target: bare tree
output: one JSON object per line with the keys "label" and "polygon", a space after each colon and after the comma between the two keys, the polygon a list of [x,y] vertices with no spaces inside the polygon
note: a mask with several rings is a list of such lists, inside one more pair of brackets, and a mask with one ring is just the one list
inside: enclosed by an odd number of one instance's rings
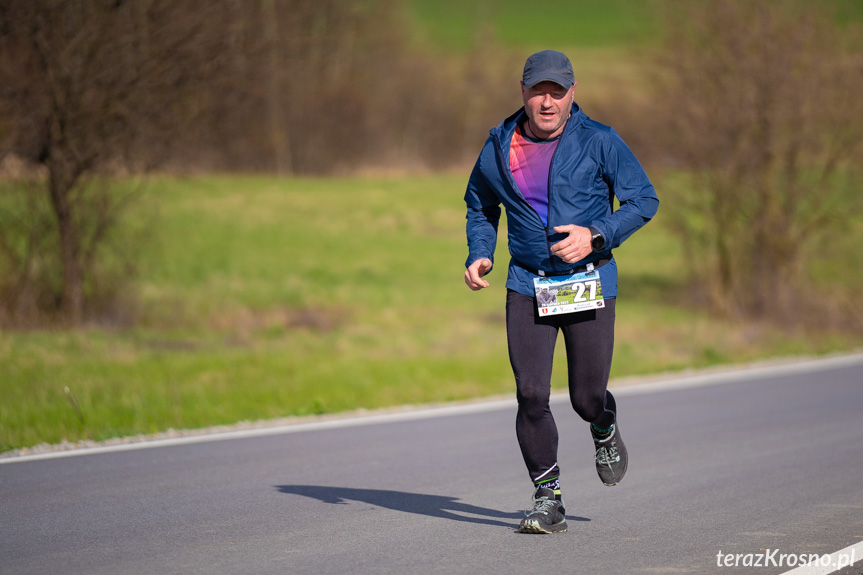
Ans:
{"label": "bare tree", "polygon": [[109,186],[95,184],[93,178],[124,172],[145,172],[160,156],[160,144],[167,144],[194,110],[194,90],[199,79],[205,77],[213,55],[203,37],[201,24],[206,14],[206,3],[187,4],[161,0],[8,0],[0,4],[0,99],[4,118],[11,123],[1,137],[0,160],[4,150],[43,167],[46,177],[31,179],[31,183],[42,182],[54,217],[57,247],[62,274],[59,301],[61,313],[71,325],[80,325],[85,313],[85,286],[98,260],[97,253],[122,212],[123,196],[112,192]]}
{"label": "bare tree", "polygon": [[[434,54],[418,45],[411,33],[411,20],[401,0],[370,0],[366,2],[345,2],[341,0],[214,0],[208,26],[223,30],[229,60],[199,96],[206,120],[197,124],[177,157],[181,162],[175,169],[190,165],[205,169],[230,170],[257,170],[288,174],[323,174],[368,167],[437,166],[472,160],[485,132],[518,104],[517,91],[500,90],[501,81],[509,82],[525,60],[523,55],[513,56],[485,35],[467,58]],[[474,101],[466,106],[465,97]]]}
{"label": "bare tree", "polygon": [[[28,306],[50,311],[55,306],[72,326],[80,323],[94,299],[93,282],[108,240],[123,227],[117,224],[125,212],[122,197],[108,183],[121,182],[112,175],[144,173],[156,165],[177,172],[259,170],[290,174],[320,174],[371,166],[437,167],[472,158],[487,129],[518,104],[516,95],[498,86],[522,62],[483,37],[466,65],[422,49],[410,38],[410,22],[401,0],[372,0],[360,3],[323,0],[0,0],[0,163],[14,155],[32,168],[13,192],[7,182],[0,189],[9,201],[0,202],[0,298],[19,313]],[[27,226],[43,219],[49,212],[54,226]],[[472,136],[457,126],[473,126]],[[10,197],[22,193],[27,201]]]}
{"label": "bare tree", "polygon": [[275,0],[261,0],[263,21],[262,26],[268,54],[267,77],[268,87],[267,96],[270,138],[273,150],[275,172],[280,175],[293,172],[287,128],[282,109],[284,103],[281,98],[280,79],[280,64],[278,55],[279,23],[276,13]]}
{"label": "bare tree", "polygon": [[654,112],[669,138],[661,143],[688,176],[677,179],[683,182],[665,203],[675,215],[675,222],[688,251],[687,259],[696,280],[707,286],[713,306],[731,315],[752,314],[788,319],[795,299],[805,291],[806,257],[827,234],[861,207],[860,197],[845,184],[848,174],[859,168],[863,138],[863,61],[852,31],[839,27],[825,6],[758,0],[709,0],[704,2],[675,4],[677,11],[669,15],[667,44],[662,56],[660,100]]}

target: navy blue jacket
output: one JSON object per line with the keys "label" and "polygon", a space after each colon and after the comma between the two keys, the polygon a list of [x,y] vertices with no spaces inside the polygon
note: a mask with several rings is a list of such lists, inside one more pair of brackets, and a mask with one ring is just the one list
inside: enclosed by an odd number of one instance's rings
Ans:
{"label": "navy blue jacket", "polygon": [[[469,178],[466,192],[468,256],[466,266],[481,258],[493,260],[502,205],[506,209],[509,251],[512,257],[506,287],[529,296],[534,296],[533,278],[538,277],[512,261],[516,260],[528,267],[549,272],[568,269],[612,256],[610,252],[651,219],[657,211],[659,202],[653,186],[636,157],[613,129],[590,119],[577,104],[573,104],[571,116],[567,122],[552,160],[549,175],[548,227],[544,226],[541,218],[517,188],[509,164],[510,144],[516,127],[527,118],[523,108],[491,130]],[[553,227],[568,224],[594,227],[606,239],[603,251],[591,253],[580,262],[568,264],[551,253],[551,246],[568,236],[554,232]],[[613,257],[609,263],[599,268],[604,298],[617,297],[617,268]],[[614,196],[621,203],[617,210],[612,209]]]}

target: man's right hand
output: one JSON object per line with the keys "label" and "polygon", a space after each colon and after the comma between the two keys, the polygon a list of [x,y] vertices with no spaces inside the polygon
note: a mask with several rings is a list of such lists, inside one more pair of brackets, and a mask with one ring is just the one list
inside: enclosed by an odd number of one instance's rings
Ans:
{"label": "man's right hand", "polygon": [[480,258],[471,264],[465,271],[465,283],[471,290],[476,291],[487,287],[491,284],[482,278],[492,267],[492,263],[490,259],[486,258]]}

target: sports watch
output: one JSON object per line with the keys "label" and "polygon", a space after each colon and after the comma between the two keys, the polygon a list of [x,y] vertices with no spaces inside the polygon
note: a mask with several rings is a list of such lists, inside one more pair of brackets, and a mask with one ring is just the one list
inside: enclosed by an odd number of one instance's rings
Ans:
{"label": "sports watch", "polygon": [[587,228],[590,230],[592,238],[591,239],[591,246],[594,251],[600,251],[604,248],[605,244],[605,239],[599,231],[591,226]]}

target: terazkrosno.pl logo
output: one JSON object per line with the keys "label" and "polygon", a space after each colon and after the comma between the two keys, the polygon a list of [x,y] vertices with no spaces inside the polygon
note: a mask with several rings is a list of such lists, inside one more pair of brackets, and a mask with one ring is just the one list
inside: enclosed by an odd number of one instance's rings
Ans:
{"label": "terazkrosno.pl logo", "polygon": [[850,552],[834,554],[794,554],[782,553],[777,549],[763,549],[758,552],[742,554],[724,553],[720,550],[717,554],[717,566],[722,567],[788,567],[811,566],[831,567],[837,570],[853,565],[857,561],[856,554],[856,549],[851,549]]}

